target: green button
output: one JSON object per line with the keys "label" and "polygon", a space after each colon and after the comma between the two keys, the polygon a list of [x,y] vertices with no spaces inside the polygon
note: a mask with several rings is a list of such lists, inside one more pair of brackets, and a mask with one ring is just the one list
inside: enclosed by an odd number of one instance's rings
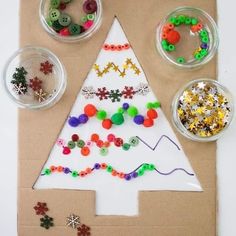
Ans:
{"label": "green button", "polygon": [[76,146],[75,142],[71,141],[69,141],[68,144],[67,144],[70,149],[76,148],[74,147]]}
{"label": "green button", "polygon": [[129,144],[134,147],[138,145],[139,143],[139,139],[138,138],[134,136],[135,137],[131,137],[129,140]]}
{"label": "green button", "polygon": [[77,143],[77,145],[79,148],[83,148],[85,146],[85,142],[83,140],[79,140]]}
{"label": "green button", "polygon": [[61,14],[58,20],[61,25],[66,27],[67,26],[71,23],[71,17],[67,14]]}
{"label": "green button", "polygon": [[126,151],[129,150],[131,145],[127,143],[124,143],[122,147],[122,149]]}
{"label": "green button", "polygon": [[95,17],[95,15],[93,14],[88,14],[87,17],[88,20],[94,21]]}
{"label": "green button", "polygon": [[180,15],[176,18],[182,23],[184,23],[186,19],[186,16],[182,15]]}
{"label": "green button", "polygon": [[149,164],[144,164],[142,167],[142,168],[144,171],[149,169]]}
{"label": "green button", "polygon": [[61,24],[60,26],[60,23],[58,21],[57,19],[57,21],[53,21],[52,23],[52,27],[55,31],[59,31],[64,28]]}
{"label": "green button", "polygon": [[72,35],[76,35],[80,34],[81,30],[81,26],[77,24],[71,24],[69,27],[69,31],[71,34]]}
{"label": "green button", "polygon": [[198,19],[196,18],[192,18],[191,23],[193,24],[191,25],[196,25],[198,23]]}
{"label": "green button", "polygon": [[87,16],[83,16],[81,19],[82,24],[83,23],[87,22]]}
{"label": "green button", "polygon": [[51,21],[55,21],[59,19],[60,15],[60,11],[56,9],[52,9],[49,13],[49,17]]}
{"label": "green button", "polygon": [[104,147],[100,148],[100,153],[102,156],[106,156],[108,153],[108,148]]}
{"label": "green button", "polygon": [[186,17],[185,22],[186,26],[187,25],[191,24],[192,20],[190,17]]}
{"label": "green button", "polygon": [[144,170],[142,168],[138,170],[138,176],[142,176],[144,174]]}
{"label": "green button", "polygon": [[202,37],[201,41],[205,43],[208,43],[209,41],[209,40],[208,36],[204,36],[206,37]]}
{"label": "green button", "polygon": [[58,8],[60,4],[60,0],[51,0],[50,2],[51,8]]}
{"label": "green button", "polygon": [[208,32],[206,30],[202,30],[200,33],[200,36],[203,37],[208,36]]}

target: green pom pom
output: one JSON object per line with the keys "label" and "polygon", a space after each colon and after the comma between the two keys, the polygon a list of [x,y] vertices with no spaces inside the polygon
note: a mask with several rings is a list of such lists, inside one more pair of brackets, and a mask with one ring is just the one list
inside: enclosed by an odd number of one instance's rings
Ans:
{"label": "green pom pom", "polygon": [[50,175],[51,174],[51,170],[49,169],[45,169],[44,172],[45,175]]}
{"label": "green pom pom", "polygon": [[96,115],[96,117],[100,120],[104,120],[105,119],[107,115],[106,111],[102,110],[99,110]]}
{"label": "green pom pom", "polygon": [[123,114],[124,114],[125,110],[121,107],[120,108],[119,107],[117,112]]}
{"label": "green pom pom", "polygon": [[157,102],[152,103],[152,108],[155,108],[156,109],[161,107],[161,103],[159,101],[155,101]]}
{"label": "green pom pom", "polygon": [[112,166],[109,165],[109,167],[108,165],[106,170],[107,170],[110,174],[113,170]]}
{"label": "green pom pom", "polygon": [[134,117],[138,114],[138,109],[136,107],[132,106],[128,108],[127,112],[129,116]]}
{"label": "green pom pom", "polygon": [[148,102],[146,106],[147,108],[148,109],[152,109],[153,107],[153,103],[149,102],[149,104]]}
{"label": "green pom pom", "polygon": [[112,115],[111,119],[112,123],[116,125],[120,125],[124,123],[124,118],[122,114],[120,113],[114,113],[116,114]]}
{"label": "green pom pom", "polygon": [[73,177],[77,177],[78,176],[78,172],[77,171],[73,171],[72,174]]}

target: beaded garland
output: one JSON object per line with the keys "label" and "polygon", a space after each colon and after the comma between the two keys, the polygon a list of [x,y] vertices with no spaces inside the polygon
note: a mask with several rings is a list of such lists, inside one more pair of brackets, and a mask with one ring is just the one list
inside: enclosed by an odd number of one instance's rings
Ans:
{"label": "beaded garland", "polygon": [[63,154],[66,155],[70,154],[72,149],[73,149],[77,146],[82,151],[80,151],[82,156],[88,156],[90,153],[90,149],[93,144],[96,144],[97,147],[100,148],[100,152],[99,150],[100,155],[105,156],[108,154],[108,149],[111,145],[113,143],[115,147],[121,148],[126,151],[128,151],[131,147],[135,147],[139,144],[139,140],[136,136],[129,138],[128,142],[124,142],[123,138],[117,137],[113,134],[109,134],[107,137],[107,140],[104,141],[100,139],[99,135],[95,133],[91,135],[90,140],[86,142],[80,138],[76,133],[71,136],[71,140],[67,142],[67,145],[65,145],[65,141],[61,139],[57,140],[57,145],[63,148]]}
{"label": "beaded garland", "polygon": [[48,15],[47,23],[51,28],[62,36],[76,36],[84,32],[93,26],[95,19],[96,21],[97,4],[96,0],[85,0],[83,3],[83,10],[86,15],[81,18],[81,23],[77,24],[73,22],[71,16],[63,12],[67,7],[67,5],[73,0],[51,0],[50,3],[50,9]]}
{"label": "beaded garland", "polygon": [[121,51],[130,49],[131,45],[128,43],[126,43],[122,45],[118,44],[120,45],[109,44],[105,44],[103,45],[103,49],[107,51]]}
{"label": "beaded garland", "polygon": [[159,108],[160,107],[160,103],[159,102],[149,103],[151,102],[147,103],[147,109],[146,116],[139,114],[138,110],[135,106],[131,106],[127,103],[123,103],[122,107],[119,108],[117,112],[112,115],[111,118],[107,118],[107,112],[104,110],[99,110],[92,104],[87,104],[84,108],[84,113],[75,118],[75,116],[69,117],[68,124],[72,127],[77,127],[88,122],[89,118],[96,116],[98,120],[102,120],[102,127],[106,129],[110,129],[113,125],[122,125],[124,122],[124,118],[123,114],[126,112],[132,119],[133,117],[133,122],[138,125],[142,125],[147,128],[153,126],[154,124],[154,120],[157,119],[158,115],[157,111],[155,109]]}
{"label": "beaded garland", "polygon": [[50,168],[46,168],[41,175],[41,176],[45,176],[50,175],[55,172],[60,173],[68,174],[75,178],[78,177],[84,177],[92,173],[96,170],[105,170],[113,176],[116,177],[120,177],[118,178],[126,180],[128,181],[142,176],[146,173],[144,172],[156,171],[158,174],[166,176],[171,174],[177,171],[182,171],[186,173],[187,175],[194,176],[194,174],[189,172],[182,168],[176,168],[169,172],[164,173],[160,171],[156,168],[154,164],[143,163],[134,170],[129,173],[119,172],[112,167],[111,165],[104,163],[95,163],[92,169],[89,167],[82,171],[72,170],[70,168],[66,167],[58,166],[59,167],[54,166],[50,166]]}
{"label": "beaded garland", "polygon": [[124,88],[122,90],[118,89],[109,90],[108,91],[106,87],[99,88],[96,90],[92,87],[94,86],[87,86],[82,88],[81,92],[83,96],[87,99],[92,99],[96,96],[100,101],[109,99],[113,102],[120,102],[121,98],[126,99],[134,99],[132,98],[136,95],[140,95],[144,96],[148,94],[150,91],[149,86],[150,85],[141,83],[135,88],[132,86],[124,86]]}
{"label": "beaded garland", "polygon": [[[179,16],[174,16],[170,18],[169,23],[166,24],[162,29],[162,39],[161,43],[162,47],[165,51],[170,52],[175,51],[176,47],[175,48],[175,44],[177,44],[181,38],[179,32],[175,30],[175,27],[182,25],[190,26],[190,29],[192,33],[197,34],[199,35],[200,45],[193,53],[195,60],[199,61],[204,59],[208,54],[209,44],[209,34],[207,30],[204,26],[199,20],[199,19],[185,15],[177,15]],[[186,61],[184,57],[177,57],[176,62],[180,64],[184,64]]]}

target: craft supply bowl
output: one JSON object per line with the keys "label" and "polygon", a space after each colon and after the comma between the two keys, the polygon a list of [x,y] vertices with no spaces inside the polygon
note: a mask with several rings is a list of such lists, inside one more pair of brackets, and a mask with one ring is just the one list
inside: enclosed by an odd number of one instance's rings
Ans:
{"label": "craft supply bowl", "polygon": [[[204,65],[210,61],[214,56],[217,50],[219,41],[217,26],[215,22],[209,14],[202,10],[197,8],[189,7],[179,7],[169,14],[158,24],[156,32],[156,47],[161,56],[168,62],[180,68],[185,69],[190,69],[199,67]],[[190,20],[193,19],[194,21]]]}
{"label": "craft supply bowl", "polygon": [[[72,35],[64,36],[57,32],[50,26],[49,19],[49,11],[51,10],[50,3],[51,5],[51,0],[41,0],[40,4],[39,13],[41,23],[45,31],[51,36],[57,40],[67,43],[75,43],[86,39],[92,36],[99,28],[101,24],[102,18],[102,5],[101,0],[96,0],[97,6],[97,10],[96,10],[94,22],[92,26],[83,32],[77,35]],[[82,12],[83,7],[83,3],[87,0],[76,0],[70,1],[66,0],[70,3],[65,4],[69,6],[62,12],[69,15],[74,23],[81,25],[82,23],[80,18],[86,14]]]}
{"label": "craft supply bowl", "polygon": [[[5,66],[3,72],[3,80],[5,89],[10,99],[17,104],[20,108],[37,109],[42,109],[50,107],[60,100],[66,88],[67,80],[66,72],[63,65],[57,57],[57,56],[48,50],[44,48],[28,46],[18,50],[10,57]],[[27,71],[27,75],[25,76],[25,80],[28,86],[27,93],[19,95],[16,91],[13,82],[13,75],[16,71],[16,68],[20,68],[23,67]],[[29,86],[30,82],[30,79],[34,79],[36,77],[42,81],[42,88],[45,94],[44,97],[45,100],[39,101],[35,96],[35,91]],[[53,65],[51,72],[46,75],[40,69],[41,65],[39,64],[47,61]]]}
{"label": "craft supply bowl", "polygon": [[[229,90],[218,82],[214,80],[206,78],[194,80],[188,83],[179,90],[176,94],[173,99],[172,106],[172,120],[175,126],[180,133],[191,140],[203,142],[215,141],[227,130],[231,123],[233,118],[234,111],[234,107],[233,98]],[[205,131],[208,127],[217,127],[215,123],[208,123],[213,116],[214,122],[215,122],[217,117],[218,123],[217,125],[224,121],[225,126],[224,126],[212,135],[206,136],[204,131],[203,135],[199,135],[200,131],[204,129],[200,128],[195,130],[194,128],[199,127],[204,127]],[[196,85],[202,87],[205,83],[206,89],[204,93],[202,94],[198,93],[196,89]],[[194,124],[194,117],[199,117],[195,121],[199,122],[198,125],[191,127],[191,124]],[[186,112],[186,108],[190,109],[185,114],[180,118],[182,114],[182,107],[185,107],[184,112]],[[215,92],[223,96],[217,98],[211,94],[216,94]],[[222,109],[226,111],[226,115],[222,119]],[[213,106],[211,105],[216,105],[216,112],[212,109],[210,114],[210,110]],[[205,99],[204,96],[205,92],[206,95],[209,100]],[[200,94],[200,97],[195,97],[195,94]],[[191,92],[188,98],[189,91],[193,92],[193,96]],[[223,97],[225,98],[224,102],[222,103]],[[198,131],[194,134],[193,130]],[[226,107],[229,107],[228,113]],[[191,113],[191,116],[188,116],[189,112]],[[192,103],[191,108],[189,105]],[[186,116],[186,122],[184,120]],[[187,100],[190,98],[192,100]],[[197,102],[199,105],[198,107]]]}

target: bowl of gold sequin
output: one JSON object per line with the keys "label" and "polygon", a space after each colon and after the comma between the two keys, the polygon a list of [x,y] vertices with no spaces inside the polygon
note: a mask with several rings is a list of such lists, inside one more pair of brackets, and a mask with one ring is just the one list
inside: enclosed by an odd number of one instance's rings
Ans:
{"label": "bowl of gold sequin", "polygon": [[172,108],[173,122],[179,132],[189,139],[196,141],[200,141],[205,142],[217,140],[227,129],[231,123],[233,117],[234,109],[233,99],[231,94],[228,89],[216,81],[211,79],[204,78],[202,79],[198,79],[190,82],[178,91],[173,100],[172,104]]}
{"label": "bowl of gold sequin", "polygon": [[17,50],[9,59],[6,64],[3,72],[4,86],[8,96],[14,102],[21,108],[36,109],[41,109],[50,107],[60,100],[66,88],[67,80],[66,72],[63,65],[60,61],[56,55],[47,49],[38,47],[28,46]]}

